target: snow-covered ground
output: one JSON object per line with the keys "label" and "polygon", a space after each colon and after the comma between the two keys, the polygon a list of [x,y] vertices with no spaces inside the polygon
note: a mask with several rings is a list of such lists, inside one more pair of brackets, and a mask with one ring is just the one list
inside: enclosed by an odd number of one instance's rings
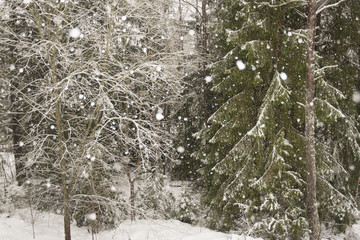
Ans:
{"label": "snow-covered ground", "polygon": [[[260,238],[253,238],[248,236],[222,233],[213,231],[206,228],[194,226],[180,222],[176,220],[137,220],[136,222],[124,221],[118,228],[101,232],[96,236],[95,240],[263,240]],[[30,209],[19,209],[11,214],[4,213],[0,215],[0,240],[33,240],[33,233],[30,214]],[[35,240],[64,240],[63,225],[63,216],[51,213],[35,213]],[[360,223],[356,224],[344,234],[334,235],[328,232],[323,232],[323,236],[322,240],[360,240]],[[80,228],[73,224],[72,227],[72,240],[92,240],[92,235],[88,231],[87,227]]]}
{"label": "snow-covered ground", "polygon": [[[250,238],[252,237],[217,232],[201,227],[196,227],[174,220],[139,220],[135,222],[126,221],[117,228],[112,230],[102,231],[96,237],[97,240],[262,240],[259,238]],[[0,240],[29,240],[33,239],[32,227],[30,213],[29,209],[21,209],[12,214],[0,214]],[[35,231],[35,240],[64,240],[62,216],[50,213],[42,213],[36,215],[36,221],[34,225]],[[72,224],[72,240],[92,240],[92,235],[88,232],[86,227],[77,227]]]}

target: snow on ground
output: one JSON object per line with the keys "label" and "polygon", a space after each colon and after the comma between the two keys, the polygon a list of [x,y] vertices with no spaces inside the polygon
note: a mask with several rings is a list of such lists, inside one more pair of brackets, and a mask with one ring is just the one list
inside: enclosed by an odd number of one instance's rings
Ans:
{"label": "snow on ground", "polygon": [[[96,240],[262,240],[259,238],[252,238],[247,236],[228,234],[212,231],[208,229],[200,227],[196,227],[174,220],[139,220],[133,223],[126,221],[117,228],[112,230],[103,231],[98,234]],[[29,209],[16,210],[14,214],[0,214],[0,240],[29,240],[33,239],[32,227],[30,213]],[[62,216],[50,213],[38,213],[35,217],[36,221],[34,226],[35,228],[35,240],[64,240]],[[86,227],[79,228],[72,224],[72,240],[92,240],[92,235],[88,232]]]}
{"label": "snow on ground", "polygon": [[[248,236],[222,233],[213,231],[206,228],[193,226],[176,220],[138,220],[135,222],[125,221],[117,229],[102,231],[96,236],[95,240],[264,240],[260,238],[253,238]],[[19,209],[10,214],[6,213],[0,214],[0,240],[33,240],[33,235],[30,210],[28,209]],[[64,240],[63,225],[63,216],[50,213],[43,213],[35,212],[35,222],[34,226],[35,230],[35,240]],[[360,221],[344,234],[334,235],[326,231],[323,232],[322,240],[360,240]],[[80,228],[73,224],[72,227],[72,240],[92,240],[92,236],[88,231],[87,227]]]}

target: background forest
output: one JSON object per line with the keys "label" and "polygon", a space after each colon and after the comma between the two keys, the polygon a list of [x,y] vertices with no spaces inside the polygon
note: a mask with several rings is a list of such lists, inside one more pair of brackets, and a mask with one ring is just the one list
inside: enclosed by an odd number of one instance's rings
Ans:
{"label": "background forest", "polygon": [[[90,224],[93,234],[103,229],[117,226],[126,219],[175,219],[194,224],[203,224],[217,230],[244,233],[266,239],[320,239],[321,227],[343,232],[357,220],[360,161],[359,105],[360,101],[360,5],[358,0],[108,0],[101,1],[62,0],[0,0],[0,153],[2,187],[0,199],[4,208],[10,204],[64,215],[65,240],[71,240],[71,222],[76,221],[78,225]],[[185,190],[180,196],[170,191],[169,186],[182,186]]]}

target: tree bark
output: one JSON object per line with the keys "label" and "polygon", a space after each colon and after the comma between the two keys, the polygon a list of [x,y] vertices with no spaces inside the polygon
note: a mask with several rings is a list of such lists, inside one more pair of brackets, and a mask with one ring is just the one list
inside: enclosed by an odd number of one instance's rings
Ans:
{"label": "tree bark", "polygon": [[57,135],[57,141],[59,152],[60,161],[61,181],[62,188],[63,194],[64,218],[64,226],[65,240],[71,240],[70,216],[69,203],[69,193],[67,185],[66,167],[65,150],[65,138],[63,128],[63,122],[61,108],[61,103],[59,97],[59,90],[56,85],[57,85],[56,60],[58,53],[54,47],[51,57],[51,66],[52,82],[55,89],[54,91],[55,107],[55,112]]}
{"label": "tree bark", "polygon": [[306,153],[307,184],[307,214],[310,231],[310,240],[316,240],[320,239],[320,227],[316,195],[317,195],[316,182],[316,164],[315,133],[315,108],[314,104],[315,90],[315,46],[314,42],[316,25],[316,0],[309,0],[308,5],[309,9],[308,16],[308,21],[307,58],[307,68],[306,91],[305,125]]}
{"label": "tree bark", "polygon": [[202,64],[203,76],[203,91],[204,111],[204,116],[205,122],[210,116],[210,108],[209,93],[209,89],[208,85],[204,80],[207,74],[206,72],[207,66],[208,49],[207,28],[207,14],[206,10],[207,0],[202,0],[202,9],[201,14],[202,14],[201,18],[202,18],[201,22],[202,34],[202,49],[203,59],[204,59]]}

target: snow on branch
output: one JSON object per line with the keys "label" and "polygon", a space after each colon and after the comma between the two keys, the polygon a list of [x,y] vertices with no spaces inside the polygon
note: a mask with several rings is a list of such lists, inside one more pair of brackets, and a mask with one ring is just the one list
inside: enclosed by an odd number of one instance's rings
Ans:
{"label": "snow on branch", "polygon": [[346,116],[342,111],[335,107],[330,103],[328,101],[317,98],[315,98],[315,101],[318,101],[321,105],[325,105],[326,106],[330,109],[330,113],[329,116],[335,115],[336,117],[345,118],[346,118]]}
{"label": "snow on branch", "polygon": [[268,2],[261,2],[255,4],[266,6],[273,8],[281,7],[292,3],[303,2],[304,4],[305,0],[290,0],[283,3],[279,4],[272,4]]}
{"label": "snow on branch", "polygon": [[331,91],[336,95],[342,99],[346,99],[346,96],[338,89],[333,86],[328,82],[326,81],[321,77],[320,77],[316,80],[320,80],[321,82],[320,84],[324,86],[327,90]]}
{"label": "snow on branch", "polygon": [[345,0],[341,0],[337,2],[332,4],[326,5],[327,1],[328,2],[330,1],[328,0],[324,3],[317,9],[316,14],[318,14],[322,12],[324,10],[329,8],[336,7],[339,5],[340,5],[340,3],[347,1]]}
{"label": "snow on branch", "polygon": [[317,176],[317,177],[320,181],[320,183],[323,183],[325,187],[327,187],[331,190],[340,198],[341,198],[347,202],[355,209],[356,209],[356,208],[352,202],[351,200],[338,190],[334,187],[325,179],[322,176],[318,175]]}
{"label": "snow on branch", "polygon": [[263,103],[260,108],[257,122],[254,127],[245,134],[235,145],[229,152],[219,163],[215,165],[214,169],[221,165],[226,164],[226,160],[230,158],[235,152],[238,157],[242,155],[243,156],[244,149],[247,149],[246,145],[252,142],[251,138],[258,137],[263,138],[265,135],[264,131],[267,113],[275,101],[282,97],[288,98],[291,92],[283,86],[280,74],[276,72],[273,79],[271,84],[263,100]]}
{"label": "snow on branch", "polygon": [[283,86],[281,78],[279,73],[277,72],[276,72],[272,82],[267,93],[266,94],[264,98],[262,106],[260,108],[260,112],[257,123],[256,124],[247,134],[254,136],[259,136],[263,138],[264,134],[262,129],[266,126],[264,124],[264,120],[266,116],[265,112],[266,113],[273,102],[280,98],[280,97],[285,96],[285,98],[289,98],[289,96],[291,92]]}

